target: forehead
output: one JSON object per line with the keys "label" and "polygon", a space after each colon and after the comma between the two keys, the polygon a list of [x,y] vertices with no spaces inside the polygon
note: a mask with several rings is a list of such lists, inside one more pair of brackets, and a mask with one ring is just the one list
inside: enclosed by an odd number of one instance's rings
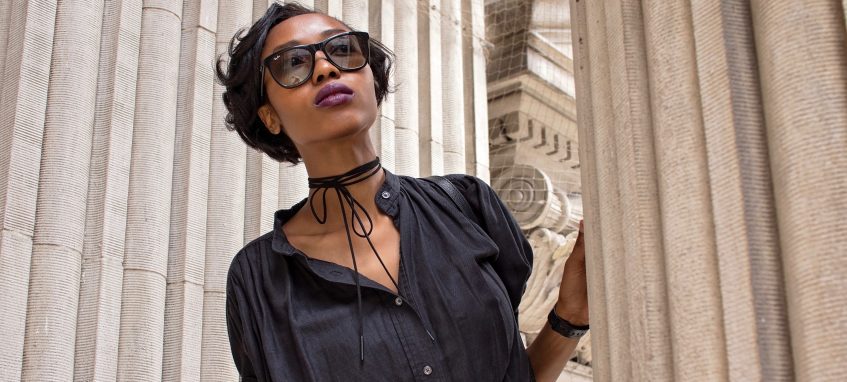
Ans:
{"label": "forehead", "polygon": [[329,37],[325,32],[333,30],[340,30],[349,31],[349,28],[339,21],[329,16],[323,14],[316,13],[294,16],[278,24],[271,29],[265,42],[263,49],[263,56],[269,54],[284,45],[295,42],[295,45],[314,43],[321,41]]}

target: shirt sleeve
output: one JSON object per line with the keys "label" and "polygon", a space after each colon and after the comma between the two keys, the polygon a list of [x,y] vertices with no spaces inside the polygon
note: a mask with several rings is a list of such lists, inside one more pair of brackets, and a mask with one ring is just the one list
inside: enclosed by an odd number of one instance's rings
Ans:
{"label": "shirt sleeve", "polygon": [[235,262],[231,267],[227,278],[226,295],[226,319],[228,336],[232,355],[237,369],[242,381],[258,381],[255,373],[245,345],[243,325],[238,303],[239,299],[243,299],[243,295],[238,278],[234,273],[233,269]]}
{"label": "shirt sleeve", "polygon": [[446,176],[464,195],[477,217],[471,217],[495,243],[499,249],[499,254],[491,263],[494,270],[500,278],[507,290],[512,306],[516,313],[526,286],[532,267],[533,254],[532,248],[512,214],[490,186],[476,176],[455,174]]}

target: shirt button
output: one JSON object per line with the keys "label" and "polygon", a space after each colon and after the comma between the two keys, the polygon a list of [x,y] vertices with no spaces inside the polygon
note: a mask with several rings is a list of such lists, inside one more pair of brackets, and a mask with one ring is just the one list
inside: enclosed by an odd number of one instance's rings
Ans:
{"label": "shirt button", "polygon": [[401,297],[396,297],[394,301],[395,305],[400,306],[402,305],[403,301]]}
{"label": "shirt button", "polygon": [[381,193],[381,197],[384,199],[388,199],[390,196],[391,195],[390,192],[386,191],[384,191]]}
{"label": "shirt button", "polygon": [[423,373],[426,375],[428,375],[432,374],[433,370],[429,365],[426,365],[423,369]]}

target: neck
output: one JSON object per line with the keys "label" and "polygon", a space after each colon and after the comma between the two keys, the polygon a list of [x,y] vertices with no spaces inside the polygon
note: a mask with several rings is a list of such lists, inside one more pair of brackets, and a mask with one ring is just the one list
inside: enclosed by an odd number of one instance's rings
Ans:
{"label": "neck", "polygon": [[[300,149],[309,178],[318,178],[341,175],[376,158],[375,152],[369,139],[365,139],[358,145],[335,145],[331,147]],[[374,201],[375,194],[382,185],[385,179],[385,173],[380,169],[372,175],[356,183],[346,186],[352,197],[362,205],[372,217],[376,215],[377,211]],[[327,189],[326,194],[326,223],[322,225],[327,232],[345,230],[342,218],[341,206],[335,189]],[[312,202],[319,216],[323,215],[323,197],[324,189],[319,189],[316,193],[314,189],[309,189],[310,199],[304,209],[308,211],[309,220],[315,221],[308,204]],[[344,207],[349,222],[351,214],[350,207],[345,202]]]}

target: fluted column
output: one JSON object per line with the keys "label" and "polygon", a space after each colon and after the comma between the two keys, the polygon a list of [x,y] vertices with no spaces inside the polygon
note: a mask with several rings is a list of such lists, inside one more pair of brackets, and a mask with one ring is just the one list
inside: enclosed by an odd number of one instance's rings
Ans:
{"label": "fluted column", "polygon": [[280,164],[279,181],[279,204],[278,208],[288,208],[300,201],[308,196],[308,175],[304,164],[302,162],[296,166],[289,163],[284,163]]}
{"label": "fluted column", "polygon": [[620,0],[607,2],[572,2],[580,132],[593,337],[596,380],[840,380],[846,376],[837,355],[845,353],[845,338],[825,334],[844,332],[845,265],[841,254],[847,233],[839,222],[847,220],[847,177],[842,176],[847,163],[847,39],[841,0],[800,3],[727,1],[721,2],[669,2]]}
{"label": "fluted column", "polygon": [[342,18],[343,6],[344,0],[314,0],[314,9],[328,14],[333,17],[340,19]]}
{"label": "fluted column", "polygon": [[418,14],[418,38],[419,56],[425,59],[419,63],[419,120],[421,151],[421,176],[441,175],[445,172],[444,161],[443,133],[442,76],[441,24],[440,0],[430,0],[422,3]]}
{"label": "fluted column", "polygon": [[[593,137],[585,139],[580,138],[581,143],[593,138],[593,145],[596,151],[596,161],[607,165],[597,168],[597,183],[600,191],[597,202],[599,213],[599,235],[602,245],[603,281],[606,294],[598,303],[604,303],[608,319],[609,360],[612,367],[610,375],[612,380],[632,380],[633,376],[630,365],[630,346],[628,310],[626,275],[627,268],[620,259],[623,254],[622,232],[621,222],[614,216],[620,209],[620,195],[616,185],[617,170],[617,156],[615,145],[613,110],[605,98],[613,95],[613,89],[609,77],[610,68],[617,64],[621,67],[627,67],[626,57],[614,57],[611,52],[622,52],[614,49],[611,43],[612,36],[617,37],[625,31],[614,29],[615,24],[598,27],[597,35],[590,35],[589,44],[606,45],[606,38],[610,39],[609,52],[595,52],[591,50],[590,54],[603,54],[604,63],[592,68],[592,81],[606,81],[592,88],[592,103],[595,109],[593,124],[597,130]],[[620,2],[613,2],[605,5],[599,2],[587,3],[589,22],[599,20],[608,12],[607,8],[620,11]],[[594,69],[602,72],[601,77],[595,80]]]}
{"label": "fluted column", "polygon": [[686,345],[673,348],[676,380],[691,380],[695,378],[714,380],[727,378],[725,343],[712,210],[700,97],[690,7],[687,1],[681,1],[644,2],[643,7],[647,59],[653,122],[657,172],[663,175],[658,178],[658,185],[667,281],[672,342]]}
{"label": "fluted column", "polygon": [[[200,381],[232,381],[238,378],[231,356],[226,327],[225,308],[226,275],[232,258],[243,247],[245,212],[246,153],[247,148],[235,132],[228,130],[224,122],[227,111],[222,101],[223,86],[216,82],[212,84],[212,105],[210,147],[205,255],[202,334],[200,372]],[[253,1],[249,0],[217,1],[217,11],[215,45],[216,57],[226,56],[229,41],[238,29],[249,24],[253,15],[263,14],[264,10],[256,11]]]}
{"label": "fluted column", "polygon": [[762,380],[766,381],[791,380],[793,375],[783,280],[768,152],[766,132],[759,127],[765,123],[756,67],[756,52],[749,2],[740,0],[719,2],[692,2],[692,15],[695,40],[707,42],[696,48],[701,100],[704,111],[703,118],[713,199],[714,220],[735,223],[714,225],[718,253],[733,253],[719,258],[719,266],[729,379],[741,381]]}
{"label": "fluted column", "polygon": [[[581,159],[581,184],[583,192],[583,205],[590,207],[584,209],[585,252],[602,255],[586,256],[590,315],[592,349],[605,349],[592,354],[593,375],[597,380],[606,381],[611,380],[611,373],[609,324],[604,277],[605,268],[600,230],[600,216],[598,208],[589,208],[599,204],[599,183],[597,179],[597,161],[588,159],[597,158],[597,148],[593,139],[581,139],[579,146],[579,155]],[[601,60],[594,58],[598,54],[605,53],[605,46],[596,41],[600,41],[599,36],[593,40],[588,39],[588,25],[594,20],[599,23],[596,14],[589,14],[585,1],[570,0],[570,13],[573,27],[572,35],[583,37],[573,48],[576,92],[580,96],[576,98],[578,111],[578,133],[580,137],[589,137],[595,120],[594,100],[608,95],[608,84],[597,81],[595,73],[602,73],[604,67]]]}
{"label": "fluted column", "polygon": [[[382,166],[395,172],[396,152],[395,119],[395,94],[388,93],[380,106],[378,115],[369,133],[375,150],[380,157]],[[395,48],[395,37],[393,31],[394,7],[381,1],[368,1],[370,16],[366,26],[372,37],[379,40],[391,51]],[[389,86],[393,86],[397,82],[392,73],[389,79]],[[393,71],[397,68],[395,63]]]}
{"label": "fluted column", "polygon": [[207,198],[210,140],[210,126],[212,103],[213,66],[209,65],[215,58],[215,34],[217,11],[217,0],[187,0],[183,8],[182,30],[177,101],[171,206],[171,216],[165,311],[162,380],[200,381],[200,361],[202,336]]}
{"label": "fluted column", "polygon": [[4,346],[0,347],[0,376],[5,380],[19,380],[21,376],[31,259],[35,221],[36,202],[46,107],[56,12],[56,1],[47,1],[10,7],[8,16],[5,57],[0,96],[0,230],[0,302],[5,308],[0,311],[0,334],[4,340]]}
{"label": "fluted column", "polygon": [[342,6],[342,10],[341,19],[347,24],[354,29],[363,31],[368,29],[369,11],[369,0],[345,0],[341,2]]}
{"label": "fluted column", "polygon": [[[0,2],[0,52],[6,52],[9,33],[9,28],[11,21],[12,10],[11,1],[7,1],[3,2]],[[2,55],[0,58],[0,73],[4,73],[4,64],[6,60],[6,55]]]}
{"label": "fluted column", "polygon": [[128,200],[123,289],[120,325],[120,340],[118,352],[118,380],[157,380],[162,378],[162,368],[166,278],[167,274],[174,144],[180,49],[182,0],[165,1],[144,1],[143,5],[137,88]]}
{"label": "fluted column", "polygon": [[462,19],[461,0],[441,0],[439,9],[441,14],[441,39],[440,43],[442,72],[441,79],[443,93],[441,100],[443,111],[442,119],[443,129],[444,159],[444,173],[466,173],[465,154],[465,121],[463,75],[462,33],[461,26]]}
{"label": "fluted column", "polygon": [[[244,213],[244,244],[249,242],[268,231],[272,228],[272,215],[278,205],[279,163],[265,154],[251,148],[246,151],[246,175]],[[252,18],[253,22],[263,16],[267,8],[268,0],[254,0]]]}
{"label": "fluted column", "polygon": [[[420,155],[419,108],[418,100],[419,92],[419,64],[417,28],[418,14],[417,1],[396,1],[390,14],[383,13],[383,24],[389,24],[394,36],[393,43],[396,59],[394,74],[394,81],[397,85],[396,92],[393,96],[396,101],[394,112],[395,132],[395,167],[398,174],[413,176],[420,176]],[[386,7],[392,6],[385,3]]]}
{"label": "fluted column", "polygon": [[80,284],[73,380],[116,380],[118,333],[120,319],[128,185],[129,177],[139,40],[141,17],[141,0],[105,2],[100,48],[100,57],[91,159],[83,250],[82,277]]}
{"label": "fluted column", "polygon": [[249,242],[268,231],[272,226],[272,215],[278,205],[279,163],[266,155],[249,147],[246,153],[246,175],[244,212],[244,243]]}
{"label": "fluted column", "polygon": [[465,0],[464,4],[468,5],[470,20],[465,22],[468,27],[466,33],[466,46],[464,46],[466,60],[465,89],[470,107],[468,112],[472,112],[472,124],[468,127],[469,135],[474,140],[465,146],[472,155],[468,156],[467,172],[476,176],[488,183],[490,176],[487,89],[486,65],[483,46],[485,39],[485,13],[483,0]]}
{"label": "fluted column", "polygon": [[847,332],[847,277],[847,263],[844,259],[844,244],[847,240],[847,154],[847,40],[842,2],[835,0],[806,1],[802,3],[756,1],[751,2],[760,78],[782,260],[795,375],[799,381],[840,380],[847,378],[843,355],[847,353],[847,336],[833,334]]}
{"label": "fluted column", "polygon": [[[57,9],[49,92],[48,92],[33,244],[25,344],[21,380],[66,380],[73,379],[75,336],[84,236],[89,164],[91,157],[92,127],[94,118],[103,9],[102,2],[88,1],[84,4],[59,3]],[[90,62],[84,69],[75,67],[78,62]]]}

